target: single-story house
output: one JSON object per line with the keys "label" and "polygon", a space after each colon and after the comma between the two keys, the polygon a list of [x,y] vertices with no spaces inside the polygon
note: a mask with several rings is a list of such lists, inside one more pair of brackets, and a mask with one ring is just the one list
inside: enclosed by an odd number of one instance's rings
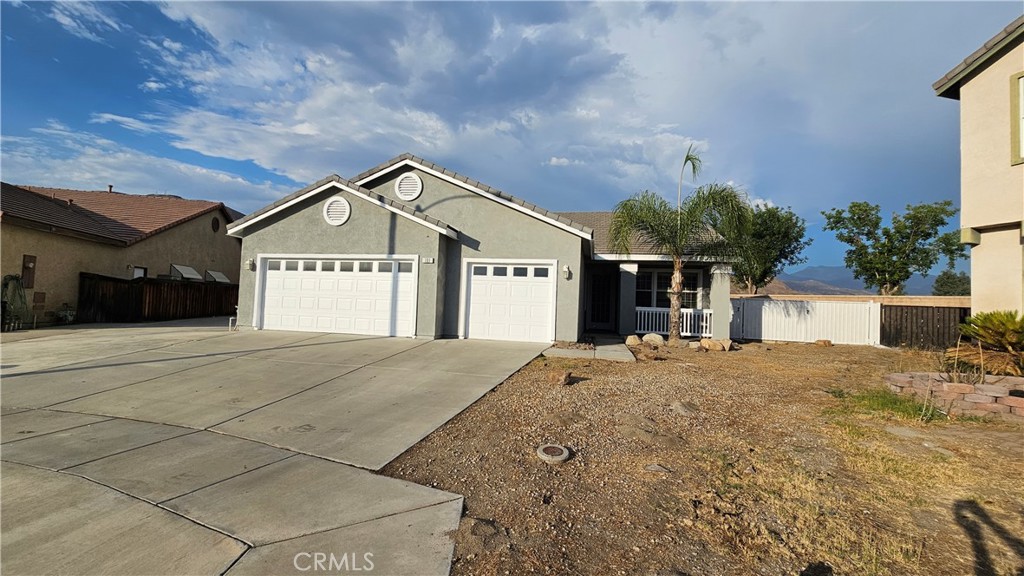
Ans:
{"label": "single-story house", "polygon": [[[79,291],[79,274],[83,272],[128,279],[146,277],[174,276],[176,272],[194,270],[208,278],[237,283],[241,249],[239,240],[226,234],[227,225],[242,215],[219,202],[184,199],[176,196],[127,194],[111,191],[89,191],[23,186],[2,183],[0,194],[0,270],[3,275],[21,275],[27,302],[39,324],[53,323],[65,308],[76,310]],[[29,324],[33,318],[23,318]]]}
{"label": "single-story house", "polygon": [[[348,180],[334,174],[230,224],[228,234],[242,238],[243,271],[240,277],[239,325],[261,329],[301,330],[432,338],[452,337],[545,342],[578,340],[585,331],[626,334],[667,331],[671,259],[639,245],[628,254],[614,254],[609,245],[610,212],[554,213],[420,158],[405,153]],[[685,270],[684,335],[728,338],[731,308],[729,298],[730,268],[720,262],[698,261]]]}

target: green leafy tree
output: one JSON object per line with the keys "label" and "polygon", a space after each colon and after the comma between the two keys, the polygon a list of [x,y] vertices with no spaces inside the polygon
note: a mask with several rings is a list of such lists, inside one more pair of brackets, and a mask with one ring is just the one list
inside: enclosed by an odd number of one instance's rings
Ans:
{"label": "green leafy tree", "polygon": [[[724,257],[731,254],[727,239],[740,237],[749,231],[752,210],[744,195],[730,185],[714,183],[698,187],[689,197],[682,198],[681,191],[675,208],[659,194],[649,191],[643,191],[619,203],[614,210],[610,234],[612,244],[618,252],[628,254],[634,240],[649,244],[672,258],[673,266],[670,289],[669,342],[675,345],[680,339],[680,324],[682,268],[689,259],[710,256]],[[683,174],[689,165],[695,178],[699,172],[700,160],[691,147],[684,158]]]}
{"label": "green leafy tree", "polygon": [[970,276],[964,272],[957,273],[952,270],[945,270],[937,276],[932,288],[932,295],[937,296],[968,296],[971,292],[971,283]]}
{"label": "green leafy tree", "polygon": [[954,254],[952,239],[955,233],[943,234],[939,232],[957,212],[949,200],[929,204],[907,205],[905,214],[893,213],[890,226],[883,226],[879,206],[864,202],[852,202],[847,209],[835,209],[822,212],[826,219],[824,230],[835,232],[837,239],[850,246],[845,255],[845,265],[868,287],[877,288],[880,295],[901,295],[905,284],[914,273],[926,275],[942,256],[949,258]]}
{"label": "green leafy tree", "polygon": [[750,234],[742,238],[734,239],[740,260],[733,265],[734,276],[742,288],[750,294],[756,294],[758,289],[768,284],[787,267],[805,262],[806,258],[801,256],[802,251],[811,244],[812,240],[805,239],[806,229],[805,221],[790,210],[777,207],[760,207],[753,212]]}

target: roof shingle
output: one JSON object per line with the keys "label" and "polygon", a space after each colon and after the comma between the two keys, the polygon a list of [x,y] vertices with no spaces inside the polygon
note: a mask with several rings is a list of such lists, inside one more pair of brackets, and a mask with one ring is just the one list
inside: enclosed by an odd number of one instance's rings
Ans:
{"label": "roof shingle", "polygon": [[168,195],[139,195],[114,192],[86,191],[30,186],[19,186],[3,183],[0,199],[0,213],[24,220],[61,228],[130,245],[203,214],[224,208],[223,203],[200,200],[190,200]]}

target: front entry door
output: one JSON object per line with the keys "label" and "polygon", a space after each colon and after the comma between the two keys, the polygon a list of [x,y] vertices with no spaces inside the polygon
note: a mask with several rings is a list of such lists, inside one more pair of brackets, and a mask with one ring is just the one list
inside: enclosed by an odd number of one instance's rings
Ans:
{"label": "front entry door", "polygon": [[587,296],[589,304],[586,327],[593,330],[615,330],[615,309],[617,301],[616,296],[618,280],[617,270],[595,270],[588,275]]}

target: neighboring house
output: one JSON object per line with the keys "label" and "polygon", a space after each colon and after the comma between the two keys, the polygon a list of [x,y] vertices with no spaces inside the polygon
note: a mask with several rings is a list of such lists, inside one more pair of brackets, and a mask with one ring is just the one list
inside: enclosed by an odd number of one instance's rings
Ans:
{"label": "neighboring house", "polygon": [[[242,238],[244,267],[240,280],[239,323],[259,329],[302,330],[396,336],[453,337],[546,342],[554,340],[576,341],[587,330],[624,334],[667,330],[669,259],[638,246],[635,254],[613,254],[608,248],[609,213],[555,214],[407,153],[347,180],[334,174],[231,224],[229,234]],[[687,335],[729,336],[729,268],[705,262],[687,271]]]}
{"label": "neighboring house", "polygon": [[170,276],[172,264],[190,267],[202,275],[212,272],[221,279],[237,282],[240,265],[240,241],[226,235],[227,224],[241,215],[217,202],[184,199],[167,195],[143,195],[19,186],[3,183],[0,192],[0,267],[3,275],[17,274],[22,276],[27,302],[40,323],[55,322],[57,313],[66,307],[76,310],[79,285],[79,273],[85,272],[121,278]]}
{"label": "neighboring house", "polygon": [[1008,26],[933,85],[938,96],[960,100],[961,121],[961,241],[971,246],[971,295],[973,311],[1010,310],[1024,311],[1024,144],[1024,15]]}

